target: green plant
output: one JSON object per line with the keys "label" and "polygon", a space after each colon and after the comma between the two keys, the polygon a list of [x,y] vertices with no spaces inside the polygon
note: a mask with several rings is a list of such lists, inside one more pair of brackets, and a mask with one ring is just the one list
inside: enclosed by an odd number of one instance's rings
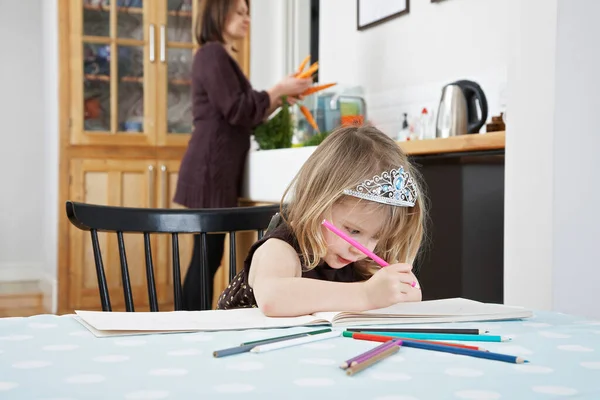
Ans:
{"label": "green plant", "polygon": [[306,141],[303,144],[303,146],[317,146],[328,136],[330,132],[322,132],[317,134],[316,134],[311,137]]}
{"label": "green plant", "polygon": [[266,150],[284,148],[289,148],[292,146],[293,128],[293,122],[289,107],[290,107],[286,100],[286,97],[282,97],[282,105],[278,113],[268,120],[256,127],[253,132],[256,140],[261,150]]}

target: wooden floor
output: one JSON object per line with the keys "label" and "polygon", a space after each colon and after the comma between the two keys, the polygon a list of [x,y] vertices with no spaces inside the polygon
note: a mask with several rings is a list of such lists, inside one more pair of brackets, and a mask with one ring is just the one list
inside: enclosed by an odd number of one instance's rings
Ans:
{"label": "wooden floor", "polygon": [[43,305],[43,298],[42,293],[31,292],[33,293],[20,293],[0,294],[0,317],[9,317],[30,316],[47,312],[45,311]]}

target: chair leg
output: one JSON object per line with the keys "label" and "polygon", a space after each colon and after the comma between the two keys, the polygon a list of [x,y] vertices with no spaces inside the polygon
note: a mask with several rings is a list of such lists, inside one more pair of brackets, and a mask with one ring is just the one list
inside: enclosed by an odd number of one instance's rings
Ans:
{"label": "chair leg", "polygon": [[177,232],[172,235],[172,256],[173,266],[174,298],[174,310],[183,310],[182,291],[181,283],[180,262],[178,236]]}
{"label": "chair leg", "polygon": [[96,230],[91,230],[91,237],[93,250],[96,269],[99,289],[100,298],[103,311],[112,311],[109,292],[101,254],[100,246],[99,244],[97,232]]}
{"label": "chair leg", "polygon": [[207,233],[201,233],[201,246],[200,269],[200,276],[201,280],[199,286],[202,288],[201,301],[200,305],[202,310],[207,310],[211,308],[211,299],[209,299],[210,293],[210,286],[213,284],[210,281],[210,276],[208,262],[208,252]]}

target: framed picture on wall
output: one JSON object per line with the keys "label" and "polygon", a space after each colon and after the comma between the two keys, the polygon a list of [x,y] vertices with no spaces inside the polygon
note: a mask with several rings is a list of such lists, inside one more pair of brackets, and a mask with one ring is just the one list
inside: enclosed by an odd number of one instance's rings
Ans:
{"label": "framed picture on wall", "polygon": [[409,0],[357,0],[357,30],[363,30],[381,24],[390,20],[409,13]]}

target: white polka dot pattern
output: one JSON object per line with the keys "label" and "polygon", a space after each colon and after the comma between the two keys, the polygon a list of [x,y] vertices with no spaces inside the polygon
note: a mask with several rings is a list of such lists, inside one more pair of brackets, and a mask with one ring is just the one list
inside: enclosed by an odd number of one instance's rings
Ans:
{"label": "white polka dot pattern", "polygon": [[577,390],[572,388],[560,386],[534,386],[532,389],[533,391],[538,393],[555,395],[562,396],[571,396],[577,394],[578,392]]}
{"label": "white polka dot pattern", "polygon": [[213,350],[228,348],[244,342],[306,331],[306,327],[239,331],[138,335],[98,338],[71,317],[40,316],[17,319],[0,319],[0,399],[81,400],[88,393],[98,393],[103,398],[138,400],[193,398],[232,398],[248,400],[271,398],[332,398],[341,393],[345,399],[376,400],[419,400],[438,399],[481,400],[573,398],[595,399],[600,368],[600,329],[596,322],[558,313],[538,312],[532,320],[453,324],[447,326],[488,329],[489,333],[513,337],[511,343],[477,342],[489,351],[525,357],[530,363],[513,364],[401,346],[399,352],[352,376],[348,376],[339,366],[342,362],[380,344],[347,338],[336,338],[261,354],[246,353],[220,358],[213,358]]}

